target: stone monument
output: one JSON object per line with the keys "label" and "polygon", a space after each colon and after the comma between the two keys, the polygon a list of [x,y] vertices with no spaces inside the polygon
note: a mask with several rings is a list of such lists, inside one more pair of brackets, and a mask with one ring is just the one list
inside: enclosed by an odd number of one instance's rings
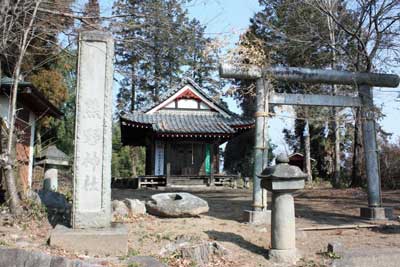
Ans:
{"label": "stone monument", "polygon": [[307,174],[302,172],[299,167],[289,165],[289,158],[285,155],[279,155],[276,160],[277,165],[264,170],[259,177],[262,179],[261,183],[261,187],[272,191],[272,208],[271,231],[271,248],[268,255],[269,259],[276,262],[281,262],[291,264],[295,264],[298,258],[298,254],[295,242],[295,220],[294,199],[292,193],[297,190],[304,188],[304,181],[308,176]]}
{"label": "stone monument", "polygon": [[80,32],[79,40],[76,99],[75,149],[73,202],[72,217],[72,229],[57,226],[50,237],[50,244],[72,251],[95,255],[122,255],[127,253],[127,229],[122,225],[111,225],[111,165],[112,101],[114,42],[111,33],[99,31]]}
{"label": "stone monument", "polygon": [[84,32],[80,34],[79,45],[78,72],[76,99],[75,151],[74,170],[74,195],[72,228],[109,227],[111,219],[111,160],[112,96],[113,70],[112,66],[113,54],[113,40],[111,35],[101,32]]}

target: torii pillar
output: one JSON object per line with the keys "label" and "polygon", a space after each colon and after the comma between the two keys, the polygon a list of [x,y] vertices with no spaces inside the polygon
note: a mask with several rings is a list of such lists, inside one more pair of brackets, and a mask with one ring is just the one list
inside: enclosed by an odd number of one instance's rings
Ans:
{"label": "torii pillar", "polygon": [[256,101],[255,124],[255,139],[254,154],[253,177],[253,197],[252,210],[244,210],[244,220],[252,224],[271,224],[271,210],[267,210],[267,190],[261,187],[261,180],[258,175],[268,166],[268,118],[269,102],[268,98],[270,86],[269,81],[262,78],[256,79]]}
{"label": "torii pillar", "polygon": [[[286,67],[275,67],[261,68],[254,66],[248,66],[244,67],[225,64],[220,66],[220,76],[224,78],[231,78],[253,80],[257,80],[257,107],[257,111],[264,112],[268,104],[264,105],[264,111],[260,110],[258,103],[263,96],[258,91],[261,87],[260,79],[266,84],[270,84],[264,81],[266,76],[279,80],[290,82],[297,82],[315,84],[331,84],[354,85],[358,87],[359,97],[318,95],[294,94],[273,94],[269,87],[263,88],[270,104],[287,105],[322,106],[361,107],[362,111],[362,124],[364,151],[365,155],[368,189],[368,207],[364,207],[360,209],[360,213],[361,217],[373,220],[377,220],[390,218],[392,214],[392,209],[382,207],[379,161],[376,138],[376,125],[373,110],[373,99],[372,90],[373,86],[384,87],[398,87],[400,80],[400,76],[392,74],[366,73],[361,73],[342,71]],[[262,193],[258,180],[254,179],[253,204],[254,212],[258,212],[259,197]],[[258,140],[258,134],[256,134],[256,142],[255,175],[259,175],[259,170],[256,166],[260,160],[259,157],[263,157],[267,161],[266,156],[257,152]],[[257,133],[261,123],[257,116],[256,129]],[[266,124],[264,123],[264,130],[267,131]]]}

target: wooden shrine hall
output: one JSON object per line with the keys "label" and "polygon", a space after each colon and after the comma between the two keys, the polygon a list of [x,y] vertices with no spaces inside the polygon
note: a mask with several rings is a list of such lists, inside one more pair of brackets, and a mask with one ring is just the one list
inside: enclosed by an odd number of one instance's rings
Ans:
{"label": "wooden shrine hall", "polygon": [[184,186],[219,185],[229,180],[236,179],[236,175],[224,175],[219,173],[219,167],[220,161],[219,148],[221,144],[254,127],[254,120],[242,118],[230,111],[213,98],[209,97],[203,89],[191,79],[185,78],[179,87],[170,91],[167,96],[144,112],[135,111],[130,113],[124,113],[120,117],[122,145],[141,146],[146,146],[146,175],[139,178],[139,186]]}

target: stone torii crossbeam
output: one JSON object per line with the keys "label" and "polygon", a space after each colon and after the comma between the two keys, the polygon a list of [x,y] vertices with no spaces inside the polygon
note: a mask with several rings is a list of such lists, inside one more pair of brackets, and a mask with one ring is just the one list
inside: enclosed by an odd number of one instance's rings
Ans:
{"label": "stone torii crossbeam", "polygon": [[[366,164],[368,191],[368,207],[359,209],[361,216],[370,219],[385,219],[391,216],[391,210],[382,206],[380,176],[376,135],[376,128],[373,110],[373,95],[372,90],[373,86],[382,87],[398,87],[400,79],[398,75],[374,73],[362,73],[343,71],[314,69],[291,67],[271,67],[261,68],[254,66],[236,66],[223,63],[220,67],[220,76],[224,78],[232,78],[250,80],[256,80],[257,111],[256,115],[255,156],[253,183],[253,205],[254,211],[267,208],[263,204],[263,194],[258,177],[267,161],[268,123],[267,119],[268,113],[268,104],[279,105],[293,105],[339,107],[360,107],[362,112],[362,124],[363,140]],[[330,84],[353,85],[358,87],[358,97],[344,96],[336,96],[309,94],[282,94],[274,93],[269,79],[273,79],[291,82],[297,82],[313,84]]]}

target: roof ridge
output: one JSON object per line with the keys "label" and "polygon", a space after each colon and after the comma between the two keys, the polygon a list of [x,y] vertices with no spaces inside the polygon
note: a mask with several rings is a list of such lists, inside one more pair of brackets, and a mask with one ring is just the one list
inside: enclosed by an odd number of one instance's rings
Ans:
{"label": "roof ridge", "polygon": [[[140,111],[131,111],[129,112],[122,112],[119,114],[121,118],[122,117],[129,117],[129,115],[135,115],[137,114],[149,116],[155,116],[153,117],[160,116],[180,116],[187,117],[188,115],[191,116],[218,116],[225,117],[221,114],[216,112],[192,113],[183,113],[179,112],[171,113],[167,112],[163,113],[158,113],[160,112],[148,114],[146,112]],[[234,118],[240,118],[242,117],[236,114],[235,114]]]}
{"label": "roof ridge", "polygon": [[184,77],[184,79],[185,79],[196,89],[206,98],[212,102],[218,107],[230,115],[234,114],[233,113],[219,102],[220,101],[217,101],[212,97],[206,94],[206,93],[202,87],[192,79],[189,77]]}
{"label": "roof ridge", "polygon": [[187,76],[186,76],[181,79],[181,80],[179,84],[167,91],[167,93],[158,101],[152,104],[149,108],[145,109],[144,108],[144,112],[147,112],[164,102],[180,90],[186,85],[189,84],[204,97],[215,105],[220,109],[227,113],[229,115],[235,114],[212,97],[207,94],[202,87],[191,78]]}

